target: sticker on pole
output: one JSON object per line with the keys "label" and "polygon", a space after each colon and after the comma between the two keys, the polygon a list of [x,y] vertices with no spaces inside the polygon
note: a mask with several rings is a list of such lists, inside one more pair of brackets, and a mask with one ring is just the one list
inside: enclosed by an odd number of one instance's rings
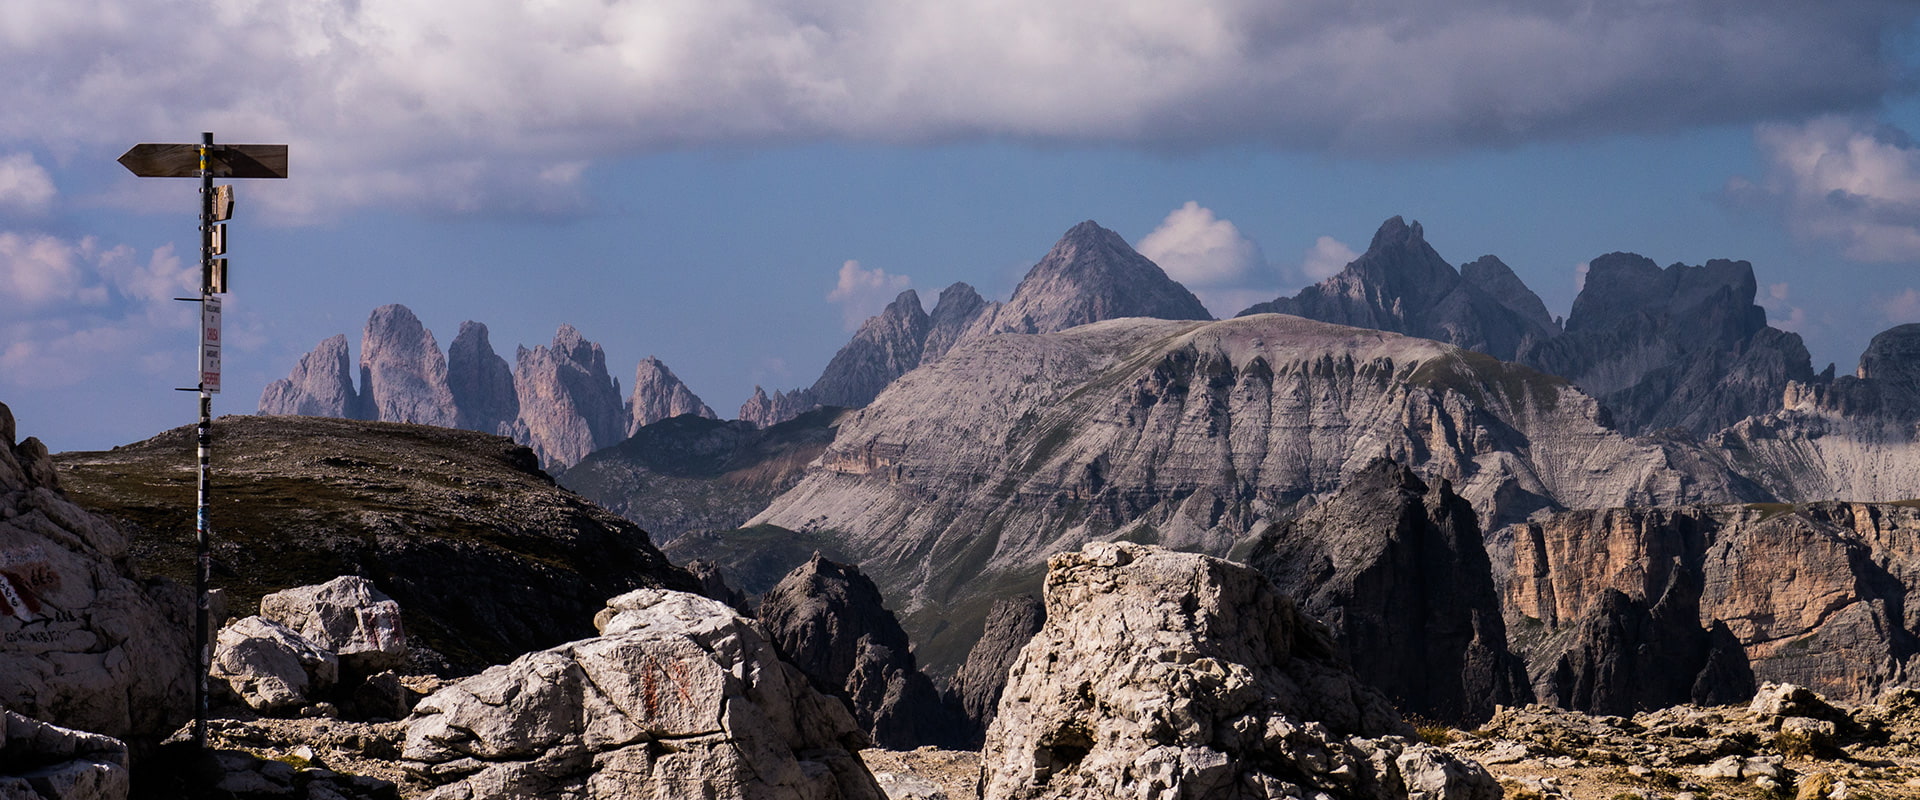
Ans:
{"label": "sticker on pole", "polygon": [[221,298],[209,295],[203,300],[200,351],[200,386],[203,391],[215,394],[220,393],[221,377]]}

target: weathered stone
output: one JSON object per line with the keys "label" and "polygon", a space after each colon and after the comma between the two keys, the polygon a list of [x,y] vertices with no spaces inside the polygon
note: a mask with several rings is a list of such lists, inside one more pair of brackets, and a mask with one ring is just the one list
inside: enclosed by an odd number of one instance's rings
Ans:
{"label": "weathered stone", "polygon": [[365,675],[401,666],[407,656],[407,644],[398,604],[374,587],[371,581],[359,576],[342,576],[322,584],[296,587],[261,596],[260,615],[287,627],[309,641],[337,655],[343,668],[356,674]]}
{"label": "weathered stone", "polygon": [[1380,458],[1353,475],[1331,499],[1261,535],[1244,559],[1299,604],[1301,611],[1329,626],[1337,647],[1362,680],[1388,694],[1402,711],[1448,722],[1477,723],[1491,716],[1495,707],[1532,701],[1523,663],[1508,650],[1500,604],[1474,511],[1442,478],[1429,487],[1410,468]]}
{"label": "weathered stone", "polygon": [[14,712],[60,726],[127,739],[159,739],[190,714],[194,679],[190,594],[171,583],[137,584],[126,564],[130,545],[121,527],[81,508],[64,495],[45,447],[34,438],[15,444],[12,412],[0,404],[0,705]]}
{"label": "weathered stone", "polygon": [[604,635],[531,654],[446,687],[420,703],[411,722],[403,755],[417,775],[438,787],[428,797],[461,798],[533,796],[644,797],[700,796],[722,800],[791,797],[879,800],[883,795],[853,751],[864,738],[840,702],[814,692],[798,670],[782,662],[753,624],[714,600],[680,592],[643,590],[616,597],[596,620]]}
{"label": "weathered stone", "polygon": [[903,292],[879,314],[865,321],[850,341],[837,352],[811,389],[812,399],[819,404],[856,408],[865,406],[895,379],[919,365],[932,322],[923,309],[917,293],[910,289]]}
{"label": "weathered stone", "polygon": [[514,438],[532,447],[544,465],[564,467],[576,463],[590,452],[620,442],[626,434],[624,407],[617,382],[609,375],[601,345],[586,340],[570,325],[561,325],[550,345],[518,350],[514,379],[521,413],[514,427]]}
{"label": "weathered stone", "polygon": [[996,714],[1009,671],[1022,649],[1040,630],[1045,620],[1045,606],[1037,597],[1024,595],[996,600],[987,615],[982,635],[970,651],[966,661],[951,681],[949,689],[950,702],[958,706],[968,722],[968,745],[978,747]]}
{"label": "weathered stone", "polygon": [[738,410],[738,419],[751,423],[757,427],[766,428],[794,418],[821,406],[814,399],[810,389],[795,389],[790,392],[777,391],[770,396],[757,384],[753,394]]}
{"label": "weathered stone", "polygon": [[1333,796],[1363,798],[1498,798],[1502,791],[1481,767],[1405,737],[1412,732],[1381,694],[1360,682],[1336,655],[1325,630],[1305,617],[1256,570],[1209,557],[1123,543],[1097,543],[1051,559],[1046,584],[1047,622],[1014,665],[982,757],[985,799],[1146,796],[1244,798]]}
{"label": "weathered stone", "polygon": [[235,695],[254,710],[271,713],[296,710],[318,699],[339,681],[339,661],[335,655],[280,623],[257,615],[233,621],[221,629],[216,639],[211,669],[212,678],[225,683]]}
{"label": "weathered stone", "polygon": [[114,738],[55,726],[0,708],[0,798],[28,800],[124,800],[130,791],[129,754],[125,744]]}
{"label": "weathered stone", "polygon": [[637,365],[630,398],[626,402],[627,420],[625,436],[631,437],[639,428],[663,420],[686,414],[712,419],[718,415],[703,402],[660,360],[650,355]]}
{"label": "weathered stone", "polygon": [[337,335],[321,341],[313,351],[303,355],[289,377],[272,382],[263,390],[258,409],[260,414],[318,416],[344,418],[363,418],[365,413],[353,384],[347,340],[344,335]]}
{"label": "weathered stone", "polygon": [[370,316],[363,335],[360,358],[361,392],[367,419],[454,427],[458,417],[449,385],[447,361],[432,334],[405,305],[389,304],[375,309]]}
{"label": "weathered stone", "polygon": [[511,371],[505,360],[497,354],[490,343],[488,329],[483,323],[464,321],[449,348],[447,356],[447,381],[456,412],[456,426],[465,429],[504,435],[510,434],[513,422],[518,418],[519,404]]}
{"label": "weathered stone", "polygon": [[956,746],[965,738],[961,717],[943,701],[929,679],[918,669],[906,635],[872,582],[855,567],[832,562],[815,553],[809,562],[795,569],[761,599],[757,615],[784,658],[800,668],[816,685],[847,700],[855,719],[879,745],[895,750],[926,745]]}

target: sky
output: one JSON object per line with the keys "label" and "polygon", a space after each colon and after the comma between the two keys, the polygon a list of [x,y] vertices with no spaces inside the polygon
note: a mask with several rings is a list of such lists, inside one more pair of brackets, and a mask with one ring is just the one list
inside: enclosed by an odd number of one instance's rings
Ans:
{"label": "sky", "polygon": [[224,384],[216,414],[254,412],[261,389],[327,336],[346,333],[356,352],[367,314],[386,302],[409,305],[446,347],[464,319],[486,323],[500,355],[547,342],[564,322],[601,344],[624,390],[641,358],[659,356],[708,403],[729,417],[754,390],[808,386],[859,322],[909,287],[927,304],[956,280],[1000,300],[1067,229],[1088,218],[1120,233],[1224,317],[1337,272],[1392,215],[1422,222],[1428,241],[1455,265],[1494,253],[1564,315],[1592,257],[1629,250],[1663,263],[1750,260],[1772,324],[1803,335],[1816,362],[1851,370],[1872,334],[1920,315],[1920,4],[1887,0],[1456,0],[1439,4],[1367,0],[812,0],[301,0],[73,0],[0,4],[0,73],[10,77],[0,112],[0,402],[55,451],[113,447],[194,421],[195,310],[185,302],[197,281],[196,180],[134,178],[114,160],[136,142],[287,143],[290,179],[238,181],[231,239]]}

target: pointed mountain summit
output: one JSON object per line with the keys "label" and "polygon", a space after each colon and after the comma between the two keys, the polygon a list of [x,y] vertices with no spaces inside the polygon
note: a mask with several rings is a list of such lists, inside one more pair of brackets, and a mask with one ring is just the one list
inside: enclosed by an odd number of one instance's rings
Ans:
{"label": "pointed mountain summit", "polygon": [[1385,221],[1376,232],[1366,252],[1339,273],[1294,295],[1255,305],[1239,314],[1284,313],[1337,324],[1403,333],[1442,341],[1511,361],[1527,342],[1551,338],[1559,331],[1545,315],[1545,305],[1497,258],[1485,257],[1470,266],[1475,279],[1465,278],[1426,242],[1422,226],[1396,216]]}
{"label": "pointed mountain summit", "polygon": [[640,427],[687,413],[714,420],[718,415],[689,389],[662,361],[650,355],[637,366],[631,395],[627,402],[627,425],[624,433],[631,437]]}
{"label": "pointed mountain summit", "polygon": [[346,335],[335,335],[319,343],[314,350],[302,356],[289,378],[275,380],[263,389],[258,412],[264,415],[295,415],[352,418],[362,417],[358,395],[352,381]]}
{"label": "pointed mountain summit", "polygon": [[1047,333],[1115,318],[1149,317],[1173,320],[1212,320],[1212,316],[1191,292],[1168,276],[1160,267],[1134,250],[1121,236],[1089,220],[1072,227],[1024,278],[1008,301],[981,315],[962,338],[968,339],[1000,333]]}
{"label": "pointed mountain summit", "polygon": [[550,346],[518,349],[515,383],[521,411],[515,426],[515,439],[528,444],[540,457],[544,465],[572,465],[592,451],[617,443],[625,438],[624,407],[617,382],[608,373],[601,345],[586,340],[572,325],[562,324]]}
{"label": "pointed mountain summit", "polygon": [[488,327],[481,323],[466,320],[450,346],[448,356],[448,382],[456,410],[457,427],[490,433],[509,434],[520,411],[511,370],[504,359],[497,354],[490,344]]}
{"label": "pointed mountain summit", "polygon": [[929,319],[930,327],[925,340],[919,363],[924,364],[937,360],[959,342],[973,322],[989,309],[989,305],[972,286],[963,282],[956,282],[941,292]]}
{"label": "pointed mountain summit", "polygon": [[373,419],[451,427],[457,423],[454,402],[449,386],[447,362],[435,339],[410,309],[403,305],[391,304],[374,309],[363,333],[360,362],[362,398]]}
{"label": "pointed mountain summit", "polygon": [[915,290],[904,291],[879,314],[866,320],[849,343],[838,351],[812,388],[813,400],[819,404],[852,407],[865,406],[894,379],[919,365],[931,324]]}

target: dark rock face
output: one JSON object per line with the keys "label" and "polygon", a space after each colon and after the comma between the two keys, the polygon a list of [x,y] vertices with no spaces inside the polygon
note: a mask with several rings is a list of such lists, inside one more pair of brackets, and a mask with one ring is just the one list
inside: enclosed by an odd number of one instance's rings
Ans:
{"label": "dark rock face", "polygon": [[[800,480],[805,468],[832,441],[842,409],[824,407],[762,430],[740,419],[728,422],[687,415],[666,419],[641,428],[624,442],[597,451],[555,476],[557,482],[645,529],[662,547],[691,532],[732,530]],[[773,576],[775,580],[793,565],[788,563]]]}
{"label": "dark rock face", "polygon": [[518,350],[515,384],[520,403],[520,415],[515,427],[515,440],[526,442],[546,465],[571,465],[592,452],[625,439],[624,409],[618,385],[607,372],[602,346],[587,340],[569,324],[560,326],[551,345]]}
{"label": "dark rock face", "polygon": [[1394,217],[1381,224],[1365,253],[1333,277],[1302,290],[1297,296],[1258,304],[1239,314],[1283,313],[1344,325],[1397,332],[1441,341],[1509,360],[1531,343],[1551,338],[1559,332],[1546,315],[1544,305],[1502,262],[1489,256],[1469,265],[1473,278],[1464,278],[1425,241],[1421,225]]}
{"label": "dark rock face", "polygon": [[508,434],[519,414],[519,405],[511,370],[490,344],[487,327],[479,322],[467,321],[462,324],[448,351],[448,383],[456,411],[456,427],[489,433]]}
{"label": "dark rock face", "polygon": [[371,419],[454,427],[456,422],[454,400],[449,387],[447,363],[432,335],[411,311],[402,305],[392,304],[376,308],[369,318],[362,340],[360,364],[363,401]]}
{"label": "dark rock face", "polygon": [[763,598],[757,614],[784,658],[799,667],[818,687],[848,700],[855,718],[879,745],[892,749],[908,749],[928,744],[954,746],[960,737],[960,722],[942,701],[929,679],[918,670],[906,635],[891,611],[886,610],[877,587],[857,569],[817,556],[791,573]]}
{"label": "dark rock face", "polygon": [[1756,681],[1795,682],[1836,698],[1867,700],[1901,679],[1920,646],[1913,610],[1920,599],[1920,511],[1905,505],[1825,502],[1802,505],[1702,506],[1575,511],[1549,515],[1498,532],[1491,547],[1503,574],[1505,615],[1518,649],[1525,652],[1535,690],[1544,702],[1609,714],[1686,702],[1725,702],[1749,695]]}
{"label": "dark rock face", "polygon": [[1881,381],[1890,386],[1913,392],[1920,392],[1920,324],[1905,324],[1886,330],[1874,336],[1861,358],[1857,373],[1859,379]]}
{"label": "dark rock face", "polygon": [[1363,680],[1385,692],[1403,710],[1442,720],[1476,724],[1490,718],[1496,706],[1531,702],[1522,663],[1509,652],[1498,599],[1474,510],[1441,479],[1430,488],[1411,469],[1381,458],[1351,477],[1330,500],[1260,536],[1246,562],[1268,576],[1279,590],[1294,597],[1303,612],[1327,624],[1338,646]]}
{"label": "dark rock face", "polygon": [[354,386],[349,364],[348,342],[344,335],[336,335],[320,342],[314,350],[302,356],[289,378],[276,380],[263,389],[258,413],[272,415],[296,415],[344,418],[363,418],[365,414]]}
{"label": "dark rock face", "polygon": [[1524,350],[1517,360],[1541,370],[1566,377],[1608,406],[1622,431],[1635,433],[1676,426],[1702,438],[1748,417],[1780,409],[1787,382],[1812,380],[1810,357],[1798,335],[1767,327],[1765,311],[1753,303],[1757,286],[1749,262],[1714,260],[1698,267],[1676,264],[1662,270],[1649,259],[1630,253],[1612,253],[1591,261],[1585,284],[1566,321],[1566,334]]}
{"label": "dark rock face", "polygon": [[995,716],[1010,669],[1025,645],[1039,632],[1045,621],[1045,605],[1030,593],[995,601],[987,615],[983,635],[970,652],[965,663],[954,677],[949,690],[950,703],[958,706],[969,724],[969,747],[979,746]]}
{"label": "dark rock face", "polygon": [[630,436],[641,427],[666,419],[690,413],[705,418],[716,418],[717,414],[703,402],[659,359],[649,356],[637,366],[631,395],[627,402],[627,424],[625,435]]}
{"label": "dark rock face", "polygon": [[931,320],[923,310],[917,294],[910,289],[901,293],[882,313],[867,320],[849,343],[839,350],[812,388],[812,399],[821,404],[856,408],[865,406],[896,378],[919,365],[923,349],[931,327]]}
{"label": "dark rock face", "polygon": [[981,313],[963,338],[972,338],[1000,333],[1048,333],[1100,321],[1128,317],[1147,317],[1175,320],[1212,320],[1212,316],[1192,293],[1171,278],[1157,265],[1134,250],[1121,236],[1088,220],[1071,228],[1027,274],[1008,301]]}
{"label": "dark rock face", "polygon": [[[590,620],[607,598],[643,586],[697,591],[693,578],[667,562],[640,528],[552,484],[528,449],[496,436],[436,427],[302,417],[228,416],[213,423],[220,470],[211,516],[219,536],[215,555],[220,583],[243,608],[269,592],[360,574],[399,604],[415,662],[462,674],[593,633]],[[132,533],[131,564],[143,572],[191,580],[193,531],[180,524],[180,509],[193,507],[193,485],[170,477],[191,472],[193,428],[184,427],[112,451],[65,453],[58,460],[75,503],[122,520]]]}

